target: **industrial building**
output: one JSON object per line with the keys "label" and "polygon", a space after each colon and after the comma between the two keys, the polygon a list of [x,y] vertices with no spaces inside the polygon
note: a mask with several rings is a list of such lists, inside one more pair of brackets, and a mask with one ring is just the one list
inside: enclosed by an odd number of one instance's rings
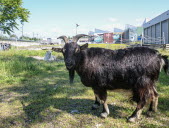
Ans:
{"label": "industrial building", "polygon": [[121,43],[121,42],[125,43],[132,42],[141,41],[141,39],[143,31],[143,27],[138,27],[131,25],[127,24],[125,28],[125,30],[120,29],[118,28],[114,28],[114,30],[112,29],[114,31],[110,32],[112,31],[107,31],[99,29],[95,29],[95,31],[89,31],[88,35],[90,36],[89,41],[89,42],[96,43]]}
{"label": "industrial building", "polygon": [[141,41],[142,34],[143,30],[143,27],[128,27],[130,28],[126,28],[122,35],[123,41],[124,42],[134,42]]}
{"label": "industrial building", "polygon": [[143,40],[145,44],[169,44],[169,10],[156,17],[148,22],[144,24],[143,23],[144,33],[144,40]]}

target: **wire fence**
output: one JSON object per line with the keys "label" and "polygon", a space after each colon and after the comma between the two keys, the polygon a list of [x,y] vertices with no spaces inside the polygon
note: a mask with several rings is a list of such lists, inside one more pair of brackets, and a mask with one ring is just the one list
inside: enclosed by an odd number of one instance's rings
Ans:
{"label": "wire fence", "polygon": [[163,32],[162,36],[158,37],[154,37],[146,35],[143,36],[142,39],[145,44],[166,44],[165,39],[165,33]]}
{"label": "wire fence", "polygon": [[144,43],[147,44],[165,44],[165,38],[163,37],[158,37],[156,38],[148,36],[145,36],[142,38]]}

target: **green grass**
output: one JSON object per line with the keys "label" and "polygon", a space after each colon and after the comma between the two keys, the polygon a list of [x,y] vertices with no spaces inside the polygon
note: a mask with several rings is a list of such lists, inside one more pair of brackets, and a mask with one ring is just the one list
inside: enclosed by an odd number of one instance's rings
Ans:
{"label": "green grass", "polygon": [[[166,76],[163,71],[160,75],[159,83],[157,83],[158,91],[160,95],[159,100],[159,111],[150,118],[146,117],[145,112],[148,108],[146,106],[143,112],[142,118],[139,122],[135,123],[127,123],[126,118],[131,115],[135,108],[136,104],[132,104],[129,99],[130,93],[126,91],[114,92],[108,92],[108,101],[110,112],[109,117],[105,119],[101,119],[99,116],[102,110],[102,108],[92,111],[91,107],[94,101],[94,95],[91,88],[84,87],[80,81],[80,80],[77,74],[75,77],[74,85],[70,86],[68,78],[68,73],[63,62],[46,62],[37,60],[30,57],[31,56],[44,56],[46,51],[26,51],[13,49],[9,51],[0,52],[0,127],[4,128],[8,128],[12,127],[17,128],[23,128],[27,127],[36,128],[50,128],[54,127],[59,128],[97,128],[95,127],[104,128],[120,128],[139,127],[148,128],[165,127],[169,126],[169,76]],[[116,49],[122,47],[121,45],[110,45],[112,44],[105,45],[101,44],[97,45],[92,44],[88,47],[103,47],[112,49]],[[55,53],[56,56],[62,58],[62,55]],[[72,110],[77,110],[79,111],[71,114]],[[168,54],[166,51],[162,51],[163,53]]]}

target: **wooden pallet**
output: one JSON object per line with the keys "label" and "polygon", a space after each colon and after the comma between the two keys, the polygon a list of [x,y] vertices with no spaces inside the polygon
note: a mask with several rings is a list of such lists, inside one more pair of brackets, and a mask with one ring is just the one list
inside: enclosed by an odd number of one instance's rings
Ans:
{"label": "wooden pallet", "polygon": [[144,44],[141,46],[146,47],[147,47],[155,49],[164,48],[164,45],[162,44]]}
{"label": "wooden pallet", "polygon": [[169,44],[143,44],[142,46],[151,48],[156,49],[161,48],[167,50],[169,50]]}
{"label": "wooden pallet", "polygon": [[165,49],[168,50],[169,50],[169,44],[166,44]]}

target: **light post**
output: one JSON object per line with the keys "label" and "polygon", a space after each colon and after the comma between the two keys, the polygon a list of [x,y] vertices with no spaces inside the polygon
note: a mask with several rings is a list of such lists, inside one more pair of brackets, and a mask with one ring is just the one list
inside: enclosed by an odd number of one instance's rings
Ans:
{"label": "light post", "polygon": [[79,27],[79,24],[76,24],[76,36],[77,34],[77,27]]}
{"label": "light post", "polygon": [[23,29],[24,23],[22,21],[21,25],[22,23],[22,39],[23,37]]}

